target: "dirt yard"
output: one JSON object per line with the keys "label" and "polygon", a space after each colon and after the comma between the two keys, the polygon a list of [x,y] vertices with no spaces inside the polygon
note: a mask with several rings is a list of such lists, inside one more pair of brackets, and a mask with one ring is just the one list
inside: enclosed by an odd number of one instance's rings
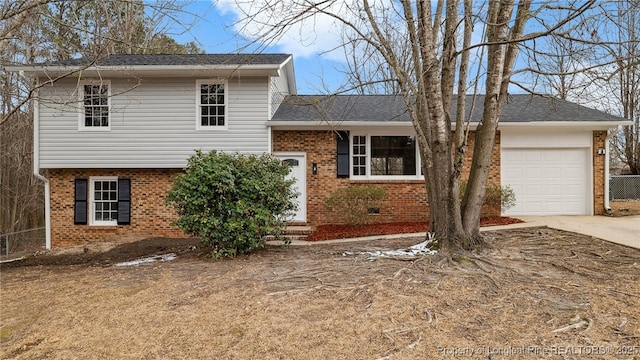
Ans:
{"label": "dirt yard", "polygon": [[[125,244],[104,252],[93,251],[44,255],[1,265],[0,359],[436,359],[463,358],[490,359],[640,359],[640,251],[584,236],[543,228],[486,232],[490,249],[450,259],[435,254],[410,261],[383,259],[372,261],[363,251],[403,248],[422,240],[417,238],[284,248],[272,246],[251,256],[216,262],[204,259],[194,241],[155,239]],[[114,266],[118,263],[166,253],[176,253],[177,259],[130,266]]]}
{"label": "dirt yard", "polygon": [[629,200],[625,201],[611,201],[610,204],[613,216],[621,216],[636,215],[640,215],[640,200]]}

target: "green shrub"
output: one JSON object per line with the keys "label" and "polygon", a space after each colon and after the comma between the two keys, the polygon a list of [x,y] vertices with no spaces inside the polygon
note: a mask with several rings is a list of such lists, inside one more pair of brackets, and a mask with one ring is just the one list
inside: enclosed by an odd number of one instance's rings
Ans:
{"label": "green shrub", "polygon": [[[516,200],[515,192],[508,186],[502,186],[492,183],[488,183],[483,201],[483,206],[485,206],[493,213],[500,215],[501,212],[515,206]],[[460,187],[461,200],[466,190],[467,182],[461,182]]]}
{"label": "green shrub", "polygon": [[294,180],[285,180],[290,168],[272,155],[249,155],[229,154],[213,151],[206,153],[198,151],[189,159],[185,173],[178,175],[168,195],[166,203],[175,209],[180,217],[172,224],[179,227],[186,233],[200,238],[203,243],[213,249],[211,255],[217,258],[222,256],[231,257],[251,252],[264,246],[263,237],[272,233],[278,233],[283,229],[285,220],[297,210],[295,199],[298,195],[293,189]]}
{"label": "green shrub", "polygon": [[330,212],[334,213],[334,218],[346,221],[350,226],[360,226],[376,218],[369,215],[371,209],[379,208],[386,194],[386,189],[372,185],[364,185],[362,186],[350,186],[345,188],[341,188],[337,190],[327,198],[325,202]]}

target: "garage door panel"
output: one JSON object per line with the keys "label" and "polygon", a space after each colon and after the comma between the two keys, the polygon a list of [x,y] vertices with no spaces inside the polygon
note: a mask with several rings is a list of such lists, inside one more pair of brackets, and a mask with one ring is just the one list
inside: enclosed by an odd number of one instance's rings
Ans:
{"label": "garage door panel", "polygon": [[554,185],[550,185],[545,187],[545,191],[544,195],[557,196],[562,196],[563,194],[563,187],[560,185],[556,184]]}
{"label": "garage door panel", "polygon": [[555,179],[559,179],[563,178],[563,169],[561,168],[555,167],[557,168],[548,168],[545,172],[545,176],[546,178]]}
{"label": "garage door panel", "polygon": [[542,176],[542,169],[528,168],[524,171],[526,177],[529,178],[541,178]]}
{"label": "garage door panel", "polygon": [[521,161],[522,159],[522,153],[518,152],[506,152],[500,155],[502,155],[502,161]]}
{"label": "garage door panel", "polygon": [[527,152],[526,154],[525,152],[523,158],[527,161],[538,162],[543,160],[543,158],[542,154],[534,152]]}
{"label": "garage door panel", "polygon": [[528,197],[532,197],[539,196],[543,195],[543,189],[541,185],[527,185],[529,186],[524,186],[524,190],[525,190]]}
{"label": "garage door panel", "polygon": [[544,204],[543,208],[543,212],[552,212],[557,211],[558,208],[562,208],[563,205],[561,201],[557,200],[553,201],[545,201]]}
{"label": "garage door panel", "polygon": [[580,186],[576,185],[569,185],[564,187],[564,195],[568,198],[573,195],[573,196],[579,197],[580,199],[583,194],[584,189]]}
{"label": "garage door panel", "polygon": [[587,148],[542,148],[540,149],[502,149],[502,183],[511,187],[516,195],[516,205],[504,213],[508,215],[551,215],[590,214],[590,189],[589,152]]}

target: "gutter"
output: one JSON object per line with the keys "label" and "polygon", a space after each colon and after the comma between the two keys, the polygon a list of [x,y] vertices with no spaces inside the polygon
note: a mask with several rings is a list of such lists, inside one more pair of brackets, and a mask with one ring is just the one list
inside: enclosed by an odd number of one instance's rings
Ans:
{"label": "gutter", "polygon": [[[50,202],[50,183],[48,179],[40,174],[39,161],[39,102],[37,94],[33,99],[34,103],[34,117],[33,156],[33,175],[44,183],[45,209],[45,250],[51,250],[51,225]],[[26,77],[21,70],[20,75]]]}
{"label": "gutter", "polygon": [[622,125],[618,125],[617,128],[608,134],[605,138],[605,146],[604,179],[604,208],[607,213],[611,212],[609,193],[610,184],[609,179],[610,176],[609,171],[609,166],[610,158],[609,153],[610,143],[610,139],[617,135],[622,129]]}

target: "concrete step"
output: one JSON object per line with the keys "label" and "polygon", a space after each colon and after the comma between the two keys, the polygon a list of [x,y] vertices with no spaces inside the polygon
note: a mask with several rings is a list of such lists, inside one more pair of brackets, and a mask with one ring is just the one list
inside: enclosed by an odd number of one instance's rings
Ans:
{"label": "concrete step", "polygon": [[[284,238],[291,241],[298,240],[302,240],[302,241],[306,240],[308,236],[314,231],[313,227],[304,225],[287,225],[283,233]],[[276,240],[275,236],[271,235],[265,237],[266,241]]]}

